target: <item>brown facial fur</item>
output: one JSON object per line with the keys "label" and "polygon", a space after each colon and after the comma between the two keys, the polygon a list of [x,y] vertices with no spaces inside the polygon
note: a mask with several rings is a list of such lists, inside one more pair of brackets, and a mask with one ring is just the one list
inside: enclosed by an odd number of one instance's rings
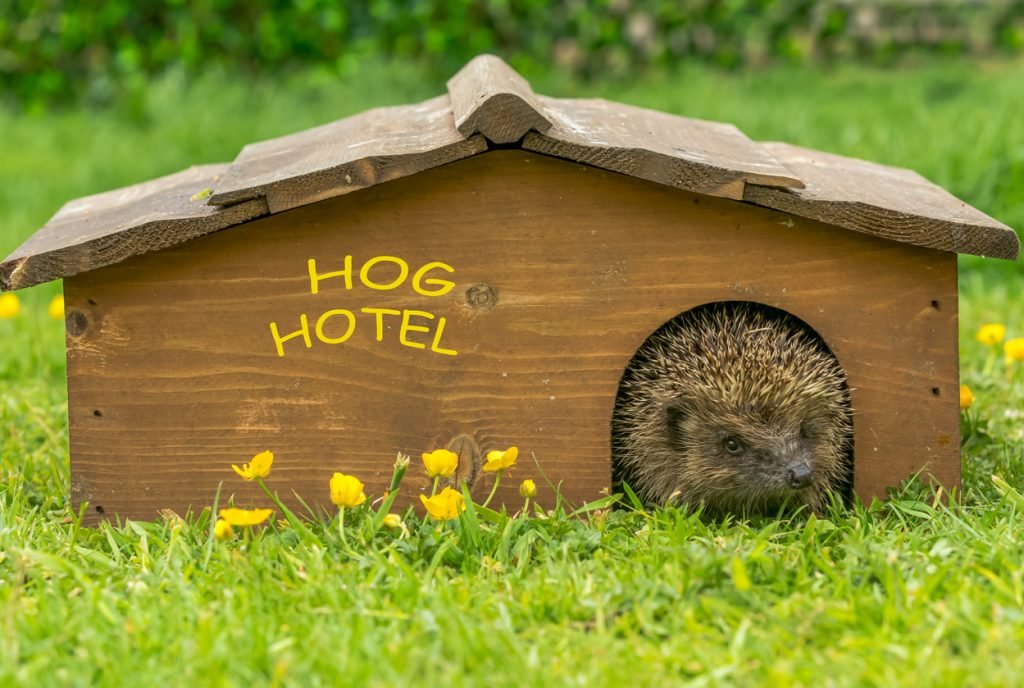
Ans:
{"label": "brown facial fur", "polygon": [[662,505],[672,502],[704,507],[708,512],[774,513],[786,507],[803,505],[820,514],[834,492],[845,498],[850,488],[852,422],[845,376],[835,358],[813,330],[783,311],[745,302],[725,302],[698,307],[670,321],[645,341],[630,363],[621,381],[612,424],[614,483],[626,482],[645,503]]}

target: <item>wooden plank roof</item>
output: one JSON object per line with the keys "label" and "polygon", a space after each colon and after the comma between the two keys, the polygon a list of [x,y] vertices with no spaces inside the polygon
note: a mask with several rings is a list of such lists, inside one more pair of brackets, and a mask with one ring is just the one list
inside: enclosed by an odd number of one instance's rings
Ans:
{"label": "wooden plank roof", "polygon": [[445,95],[417,104],[371,110],[309,130],[246,146],[226,172],[210,199],[212,205],[224,206],[259,197],[265,198],[271,214],[412,174],[485,151],[488,146],[483,136],[464,136],[454,126],[449,96]]}
{"label": "wooden plank roof", "polygon": [[953,252],[1012,259],[1018,257],[1019,239],[1012,230],[912,171],[826,153],[783,143],[764,143],[760,146],[801,178],[806,186],[801,189],[780,189],[748,184],[744,193],[744,200],[760,205],[891,240]]}
{"label": "wooden plank roof", "polygon": [[266,203],[261,198],[224,208],[207,205],[205,198],[192,198],[216,186],[229,165],[217,164],[192,167],[181,172],[128,187],[70,201],[45,225],[0,264],[0,287],[4,290],[17,289],[76,274],[119,262],[131,256],[168,247],[208,233],[239,224],[267,213]]}
{"label": "wooden plank roof", "polygon": [[[1021,245],[1014,231],[912,172],[779,143],[755,143],[732,125],[692,119],[603,100],[550,98],[535,94],[528,83],[497,56],[476,57],[448,82],[448,93],[422,103],[372,110],[309,130],[246,146],[233,163],[198,167],[152,181],[70,202],[0,265],[0,289],[14,289],[80,273],[254,219],[402,177],[487,151],[491,145],[515,146],[698,193],[752,203],[888,239],[941,250],[1016,260]],[[213,190],[208,200],[190,200],[207,186]]]}
{"label": "wooden plank roof", "polygon": [[523,148],[700,193],[740,200],[746,183],[782,187],[803,187],[802,181],[733,125],[692,119],[599,99],[566,99],[540,98],[545,110],[556,124],[545,133],[529,132],[523,142]]}

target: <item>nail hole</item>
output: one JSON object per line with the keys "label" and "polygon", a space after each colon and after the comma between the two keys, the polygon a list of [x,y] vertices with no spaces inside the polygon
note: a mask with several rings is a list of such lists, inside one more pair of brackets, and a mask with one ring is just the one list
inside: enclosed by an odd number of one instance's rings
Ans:
{"label": "nail hole", "polygon": [[940,305],[938,300],[932,300],[931,302],[931,306],[934,310],[938,310],[940,309]]}
{"label": "nail hole", "polygon": [[93,415],[96,417],[103,417],[103,413],[99,410],[97,409],[93,411]]}
{"label": "nail hole", "polygon": [[932,395],[936,397],[940,396],[940,389],[936,387],[931,388]]}
{"label": "nail hole", "polygon": [[95,508],[96,513],[101,515],[105,513],[105,511],[103,507],[99,505],[98,504]]}
{"label": "nail hole", "polygon": [[97,303],[94,299],[90,298],[86,300],[88,304],[93,306],[97,305]]}

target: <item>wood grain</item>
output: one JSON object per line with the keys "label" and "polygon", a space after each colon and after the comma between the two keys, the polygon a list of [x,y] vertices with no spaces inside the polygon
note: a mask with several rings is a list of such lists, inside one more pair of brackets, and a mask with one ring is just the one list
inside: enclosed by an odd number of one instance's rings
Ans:
{"label": "wood grain", "polygon": [[732,125],[693,119],[598,99],[556,99],[541,96],[540,101],[554,125],[547,133],[529,133],[524,140],[522,148],[590,165],[689,191],[726,198],[742,199],[745,182],[790,188],[803,186],[800,179]]}
{"label": "wood grain", "polygon": [[50,221],[10,255],[0,266],[0,287],[4,290],[22,288],[113,264],[133,255],[162,249],[267,214],[266,204],[258,200],[223,209],[208,206],[203,199],[192,200],[193,195],[215,186],[228,165],[221,164],[193,167],[181,172],[124,188],[78,199],[67,203]]}
{"label": "wood grain", "polygon": [[466,138],[478,132],[494,143],[505,144],[518,141],[529,131],[546,132],[552,125],[544,114],[543,108],[527,81],[498,57],[491,55],[479,55],[469,62],[446,83],[457,128]]}
{"label": "wood grain", "polygon": [[1018,257],[1021,243],[1013,230],[965,203],[911,170],[896,168],[781,143],[762,143],[762,147],[804,180],[805,188],[781,190],[758,186],[747,186],[743,200],[887,239],[947,251],[1014,260]]}
{"label": "wood grain", "polygon": [[418,104],[374,109],[325,125],[286,136],[246,146],[225,174],[209,201],[214,205],[228,205],[263,196],[272,214],[403,177],[485,151],[487,142],[480,136],[466,138],[455,128],[449,97],[444,95]]}
{"label": "wood grain", "polygon": [[[665,321],[698,304],[721,300],[753,300],[790,311],[817,329],[833,348],[853,388],[857,493],[867,500],[918,471],[952,488],[960,479],[955,255],[898,243],[753,206],[708,197],[518,150],[499,150],[294,211],[276,214],[154,254],[141,255],[67,280],[70,430],[73,502],[89,501],[91,516],[153,518],[160,507],[182,512],[210,505],[220,482],[238,505],[266,504],[265,498],[229,468],[268,448],[278,455],[269,485],[284,497],[295,490],[311,503],[329,508],[327,481],[336,470],[357,474],[375,496],[387,486],[396,451],[412,454],[452,445],[468,456],[516,444],[521,450],[520,465],[499,489],[499,499],[517,509],[519,480],[536,479],[542,503],[551,504],[552,490],[540,471],[574,503],[596,498],[609,483],[610,421],[620,375],[639,344]],[[345,344],[292,341],[281,359],[267,330],[271,320],[298,328],[299,315],[365,307],[420,310],[447,319],[443,344],[459,353],[450,357],[400,343],[398,318],[387,320],[378,342],[373,320],[361,319]],[[373,256],[400,256],[414,269],[432,260],[449,263],[456,288],[442,296],[420,296],[406,284],[387,292],[330,278],[312,295],[306,260],[316,258],[320,271],[339,268],[349,254],[357,267]],[[428,482],[415,461],[399,503],[414,503]],[[477,496],[489,489],[491,477],[484,473],[473,486]],[[382,267],[374,274],[379,282],[399,272]],[[412,333],[406,338],[429,345],[430,334]],[[340,337],[336,321],[326,334]]]}

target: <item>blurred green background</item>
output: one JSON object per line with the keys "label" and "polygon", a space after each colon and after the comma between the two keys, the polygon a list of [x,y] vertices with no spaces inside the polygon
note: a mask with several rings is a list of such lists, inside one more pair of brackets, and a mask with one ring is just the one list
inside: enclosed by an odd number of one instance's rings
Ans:
{"label": "blurred green background", "polygon": [[699,0],[691,3],[660,0],[516,0],[372,0],[346,3],[333,0],[169,0],[160,3],[124,0],[8,0],[0,6],[0,71],[7,97],[31,105],[77,98],[100,103],[144,90],[149,79],[173,67],[194,75],[214,65],[251,74],[279,73],[283,69],[310,67],[339,75],[357,68],[361,58],[380,55],[416,63],[436,74],[448,74],[479,52],[498,52],[529,77],[556,68],[575,77],[630,79],[639,71],[699,62],[729,69],[777,64],[822,64],[857,61],[880,65],[898,64],[931,56],[1020,54],[1024,47],[1024,0],[965,1],[961,0]]}

